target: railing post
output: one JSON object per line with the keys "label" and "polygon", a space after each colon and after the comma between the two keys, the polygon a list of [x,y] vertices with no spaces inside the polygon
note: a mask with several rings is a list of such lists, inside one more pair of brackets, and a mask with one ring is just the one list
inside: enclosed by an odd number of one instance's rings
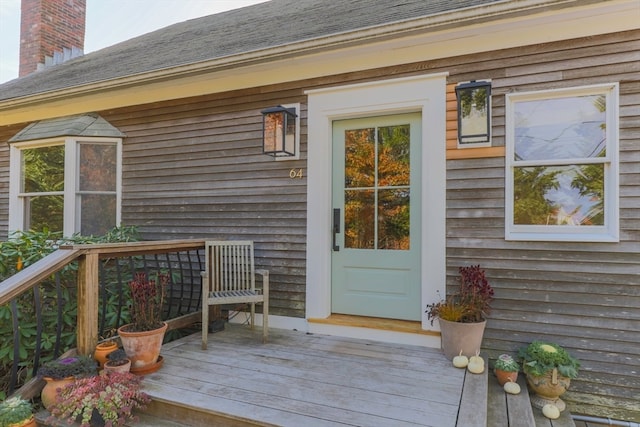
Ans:
{"label": "railing post", "polygon": [[98,341],[98,320],[99,298],[99,268],[98,264],[99,260],[98,254],[91,252],[79,258],[77,282],[78,291],[77,294],[78,301],[77,322],[77,349],[79,354],[89,355],[93,352]]}

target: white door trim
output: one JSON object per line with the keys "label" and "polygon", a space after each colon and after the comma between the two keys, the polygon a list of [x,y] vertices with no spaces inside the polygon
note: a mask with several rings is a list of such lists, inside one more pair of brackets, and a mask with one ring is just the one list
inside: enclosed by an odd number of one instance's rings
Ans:
{"label": "white door trim", "polygon": [[[445,258],[446,166],[446,72],[428,75],[386,80],[307,91],[308,99],[307,250],[306,318],[327,318],[331,313],[331,179],[332,120],[393,113],[418,112],[422,113],[422,251],[422,306],[438,300],[438,292],[444,296],[446,271]],[[422,329],[434,329],[423,312]]]}

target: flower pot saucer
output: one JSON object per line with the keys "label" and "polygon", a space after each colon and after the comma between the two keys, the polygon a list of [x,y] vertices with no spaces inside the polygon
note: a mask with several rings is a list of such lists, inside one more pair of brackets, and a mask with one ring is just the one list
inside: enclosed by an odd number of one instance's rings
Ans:
{"label": "flower pot saucer", "polygon": [[137,375],[145,375],[156,372],[157,371],[162,367],[164,361],[163,356],[159,355],[156,363],[146,366],[138,368],[131,367],[130,372]]}

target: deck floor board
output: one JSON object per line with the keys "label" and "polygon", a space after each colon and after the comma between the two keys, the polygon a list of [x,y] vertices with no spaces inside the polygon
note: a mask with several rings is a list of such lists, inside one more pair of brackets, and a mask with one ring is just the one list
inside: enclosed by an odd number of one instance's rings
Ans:
{"label": "deck floor board", "polygon": [[241,325],[227,325],[225,330],[209,336],[209,349],[201,351],[199,334],[186,337],[163,346],[164,365],[160,370],[146,376],[145,389],[154,399],[249,420],[266,425],[291,426],[455,426],[465,372],[452,367],[439,350],[414,346],[383,343],[276,329],[270,330],[269,342],[262,345],[260,332]]}

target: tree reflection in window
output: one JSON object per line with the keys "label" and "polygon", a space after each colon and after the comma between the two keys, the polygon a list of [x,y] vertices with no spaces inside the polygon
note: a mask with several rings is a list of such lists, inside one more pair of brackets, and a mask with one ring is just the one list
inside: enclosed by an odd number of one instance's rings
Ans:
{"label": "tree reflection in window", "polygon": [[410,244],[410,125],[399,125],[374,128],[347,130],[345,134],[345,247],[357,249],[409,250]]}
{"label": "tree reflection in window", "polygon": [[517,102],[515,106],[514,187],[513,193],[514,224],[526,225],[591,226],[601,226],[605,223],[604,196],[604,182],[606,147],[606,98],[602,95],[590,95]]}

